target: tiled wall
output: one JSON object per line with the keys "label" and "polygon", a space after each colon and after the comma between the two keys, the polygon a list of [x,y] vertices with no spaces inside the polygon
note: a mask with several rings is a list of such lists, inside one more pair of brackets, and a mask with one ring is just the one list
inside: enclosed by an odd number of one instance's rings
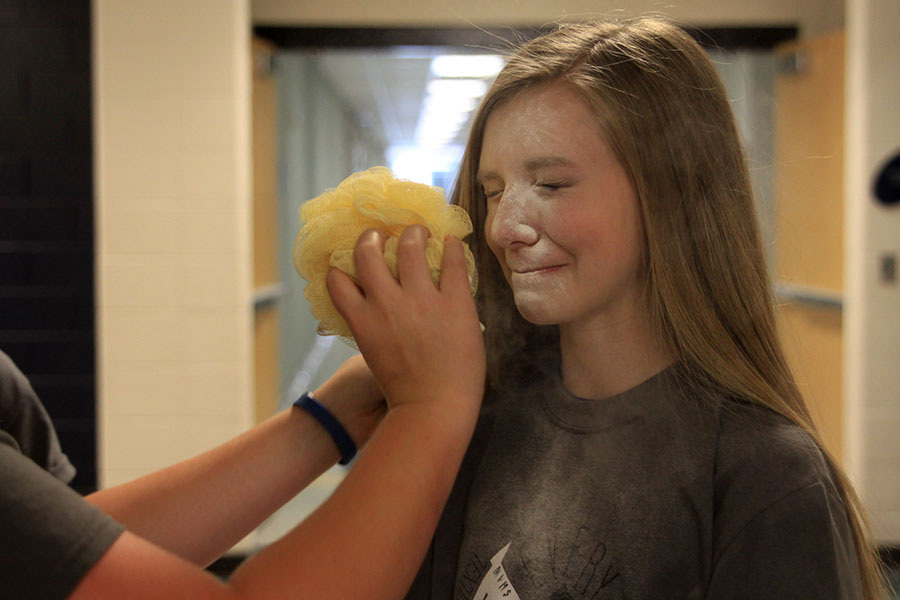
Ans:
{"label": "tiled wall", "polygon": [[0,349],[9,354],[27,376],[50,413],[64,449],[79,473],[71,485],[84,494],[95,488],[95,412],[93,240],[90,39],[89,0],[60,0],[32,2],[10,0],[0,3]]}
{"label": "tiled wall", "polygon": [[900,53],[900,12],[893,0],[859,0],[847,4],[847,53],[846,244],[845,399],[847,406],[848,452],[852,475],[857,480],[864,503],[869,507],[875,538],[882,543],[900,546],[900,380],[900,281],[886,282],[880,276],[880,260],[889,255],[900,261],[900,208],[876,205],[872,195],[873,176],[888,157],[900,151],[900,70],[896,67]]}
{"label": "tiled wall", "polygon": [[417,2],[390,0],[362,3],[355,0],[333,0],[329,2],[298,2],[294,0],[252,0],[253,21],[262,24],[291,23],[314,24],[320,26],[344,26],[348,25],[381,26],[415,25],[465,27],[470,25],[503,27],[519,24],[546,24],[569,18],[613,16],[636,16],[644,14],[661,14],[695,24],[724,23],[770,24],[777,23],[797,23],[817,25],[820,18],[815,13],[823,8],[842,11],[843,3],[838,0],[817,0],[813,2],[785,2],[781,0],[758,0],[753,2],[705,0],[660,4],[654,0],[568,0],[564,3],[541,0],[518,0],[514,2],[485,2],[481,0],[457,0],[451,3],[444,0],[421,0]]}
{"label": "tiled wall", "polygon": [[245,430],[252,422],[251,228],[250,177],[249,14],[245,1],[99,0],[93,1],[96,168],[99,450],[101,485],[112,485],[200,452]]}

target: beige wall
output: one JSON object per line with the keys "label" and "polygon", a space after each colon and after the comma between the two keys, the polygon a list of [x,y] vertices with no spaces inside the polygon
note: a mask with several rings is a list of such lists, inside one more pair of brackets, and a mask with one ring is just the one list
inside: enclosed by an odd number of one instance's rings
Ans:
{"label": "beige wall", "polygon": [[99,482],[106,487],[194,454],[235,435],[249,426],[252,414],[252,376],[249,149],[249,15],[246,1],[98,0],[93,3],[94,63],[98,366]]}
{"label": "beige wall", "polygon": [[900,211],[877,206],[871,196],[872,180],[878,166],[891,154],[900,151],[900,72],[896,65],[900,55],[900,14],[895,0],[855,0],[848,3],[847,26],[847,69],[845,213],[846,230],[845,265],[846,272],[844,350],[847,451],[851,473],[869,510],[876,539],[897,544],[900,540],[900,370],[900,283],[884,284],[878,278],[880,256],[890,254],[900,257]]}
{"label": "beige wall", "polygon": [[799,24],[804,31],[821,31],[840,27],[843,20],[843,2],[839,0],[757,0],[753,1],[689,0],[662,3],[657,0],[567,0],[550,2],[543,0],[383,0],[376,2],[359,2],[355,0],[333,0],[329,2],[303,2],[296,0],[252,0],[252,18],[256,24],[297,24],[323,26],[393,26],[428,25],[463,27],[471,25],[486,27],[550,23],[566,19],[608,16],[635,16],[645,14],[661,14],[695,25],[758,25]]}

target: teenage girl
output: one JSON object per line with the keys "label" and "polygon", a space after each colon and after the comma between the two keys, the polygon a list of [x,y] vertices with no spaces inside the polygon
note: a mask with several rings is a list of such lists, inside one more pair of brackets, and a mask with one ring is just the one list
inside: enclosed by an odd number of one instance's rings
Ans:
{"label": "teenage girl", "polygon": [[884,591],[857,497],[837,462],[825,451],[785,360],[776,331],[771,292],[744,155],[725,91],[704,51],[681,29],[654,18],[623,23],[595,22],[568,25],[524,45],[509,59],[477,111],[453,197],[478,225],[471,241],[479,269],[478,311],[486,327],[487,391],[478,428],[429,552],[409,597],[451,600],[642,598],[772,599],[879,598]]}

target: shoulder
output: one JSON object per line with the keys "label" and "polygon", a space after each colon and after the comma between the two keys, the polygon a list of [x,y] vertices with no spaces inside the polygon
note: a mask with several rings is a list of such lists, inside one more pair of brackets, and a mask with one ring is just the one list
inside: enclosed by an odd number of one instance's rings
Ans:
{"label": "shoulder", "polygon": [[740,401],[728,401],[721,404],[720,424],[714,471],[714,495],[717,536],[720,544],[726,544],[740,534],[754,522],[763,519],[765,514],[778,513],[783,507],[792,506],[791,510],[806,510],[809,516],[818,514],[828,521],[835,512],[844,513],[844,505],[833,470],[824,453],[812,436],[801,427],[767,408]]}
{"label": "shoulder", "polygon": [[[846,505],[828,461],[816,442],[803,428],[768,409],[747,403],[730,401],[722,403],[714,482],[714,575],[709,597],[781,597],[854,598],[861,596],[853,535]],[[743,593],[734,589],[734,581],[742,581]]]}
{"label": "shoulder", "polygon": [[8,355],[0,349],[0,431],[7,433],[17,442],[17,449],[21,444],[18,433],[22,417],[27,418],[28,409],[37,399],[28,380]]}
{"label": "shoulder", "polygon": [[824,454],[810,434],[799,425],[792,422],[785,417],[765,407],[742,401],[727,400],[720,403],[718,448],[716,470],[718,475],[727,476],[749,469],[768,469],[777,465],[776,473],[768,471],[769,477],[776,476],[775,480],[790,486],[789,479],[804,484],[829,472]]}
{"label": "shoulder", "polygon": [[[720,423],[715,462],[715,496],[718,511],[727,510],[734,512],[756,512],[792,493],[813,484],[819,484],[830,493],[836,493],[832,472],[824,454],[810,434],[784,417],[764,407],[740,401],[724,401],[720,406]],[[733,501],[739,501],[739,506],[728,506]]]}
{"label": "shoulder", "polygon": [[74,478],[75,470],[61,449],[57,435],[49,415],[26,377],[7,354],[0,351],[0,434],[0,442],[13,447],[63,482],[69,482]]}
{"label": "shoulder", "polygon": [[36,405],[40,405],[40,411],[44,410],[28,379],[9,356],[0,349],[0,429],[11,431],[15,423],[24,416]]}
{"label": "shoulder", "polygon": [[0,349],[0,426],[7,420],[15,417],[25,397],[33,393],[29,382],[9,356]]}
{"label": "shoulder", "polygon": [[11,385],[17,386],[28,382],[17,366],[9,356],[0,349],[0,385],[6,386]]}
{"label": "shoulder", "polygon": [[767,408],[747,402],[728,400],[720,404],[716,467],[717,478],[729,480],[742,474],[764,474],[773,486],[800,487],[824,477],[830,479],[830,468],[822,450],[810,434],[801,426]]}

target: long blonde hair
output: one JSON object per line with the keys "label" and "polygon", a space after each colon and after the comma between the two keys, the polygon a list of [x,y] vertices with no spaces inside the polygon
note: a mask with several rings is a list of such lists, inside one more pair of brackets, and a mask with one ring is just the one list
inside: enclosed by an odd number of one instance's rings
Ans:
{"label": "long blonde hair", "polygon": [[573,86],[589,101],[607,138],[633,183],[641,207],[645,236],[644,264],[646,297],[655,331],[676,357],[680,375],[697,387],[766,406],[804,429],[817,443],[827,459],[847,510],[854,537],[865,597],[873,600],[884,596],[880,563],[869,541],[862,505],[843,471],[823,445],[788,366],[777,335],[772,294],[758,227],[749,175],[738,131],[722,84],[704,50],[681,28],[655,18],[622,22],[599,21],[567,25],[523,45],[511,58],[488,92],[476,114],[452,200],[467,210],[476,226],[471,241],[478,262],[480,287],[477,298],[487,334],[489,386],[521,385],[546,368],[546,356],[536,361],[526,349],[559,347],[556,328],[532,326],[519,316],[502,274],[488,248],[482,226],[487,209],[476,177],[486,121],[494,108],[538,84],[560,81]]}

